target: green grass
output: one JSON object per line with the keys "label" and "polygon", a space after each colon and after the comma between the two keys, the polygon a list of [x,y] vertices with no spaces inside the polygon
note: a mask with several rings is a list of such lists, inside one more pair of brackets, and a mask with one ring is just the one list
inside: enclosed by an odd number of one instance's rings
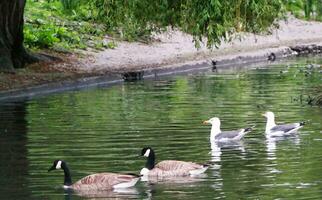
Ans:
{"label": "green grass", "polygon": [[70,10],[66,11],[60,1],[53,1],[49,2],[44,0],[29,0],[27,2],[25,11],[24,42],[26,47],[32,49],[52,49],[58,51],[72,51],[76,49],[83,49],[92,48],[96,49],[113,48],[115,47],[115,41],[104,41],[104,36],[106,33],[105,25],[96,23],[91,20],[91,12],[85,7],[80,7],[75,10]]}

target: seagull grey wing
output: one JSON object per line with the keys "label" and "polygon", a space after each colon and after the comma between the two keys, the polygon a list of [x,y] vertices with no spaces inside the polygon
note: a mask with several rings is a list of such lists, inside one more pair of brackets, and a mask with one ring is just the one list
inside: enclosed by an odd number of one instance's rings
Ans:
{"label": "seagull grey wing", "polygon": [[301,125],[298,123],[293,123],[291,124],[277,125],[270,130],[273,132],[282,132],[286,133],[292,131],[292,130],[297,128]]}
{"label": "seagull grey wing", "polygon": [[240,134],[241,130],[237,130],[233,131],[224,131],[217,135],[215,137],[216,140],[228,139],[232,139],[236,137]]}

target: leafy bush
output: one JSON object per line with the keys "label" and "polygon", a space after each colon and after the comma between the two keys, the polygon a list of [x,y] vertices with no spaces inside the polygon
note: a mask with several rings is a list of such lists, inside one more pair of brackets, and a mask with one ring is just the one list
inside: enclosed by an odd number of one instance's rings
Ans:
{"label": "leafy bush", "polygon": [[81,7],[77,7],[80,8],[67,13],[61,1],[49,1],[39,0],[37,1],[31,1],[27,2],[25,13],[24,40],[25,45],[30,48],[53,48],[65,50],[81,49],[85,49],[88,47],[96,48],[96,44],[101,42],[106,31],[103,25],[85,21],[81,18],[89,17],[87,16],[79,15],[78,12],[85,13],[85,8]]}
{"label": "leafy bush", "polygon": [[128,1],[120,0],[31,0],[27,2],[26,13],[25,40],[26,45],[33,48],[50,48],[57,46],[71,48],[83,48],[90,47],[99,49],[109,47],[115,45],[104,45],[103,36],[107,34],[129,41],[149,41],[152,32],[156,32],[164,30],[169,26],[177,28],[193,35],[197,46],[203,37],[207,37],[208,47],[219,45],[222,40],[229,40],[232,33],[242,31],[255,32],[255,33],[268,31],[277,19],[283,16],[285,9],[291,12],[298,17],[305,17],[309,18],[322,19],[322,5],[321,0],[230,0],[223,1],[219,0],[182,0],[178,1],[166,0],[132,0]]}
{"label": "leafy bush", "polygon": [[322,4],[321,0],[284,0],[283,2],[287,10],[289,11],[297,17],[302,18],[320,20],[322,20]]}
{"label": "leafy bush", "polygon": [[280,0],[228,0],[224,1],[218,0],[182,0],[178,1],[164,0],[133,0],[129,1],[119,0],[91,0],[89,4],[93,10],[98,10],[97,15],[92,17],[105,23],[108,30],[119,34],[120,37],[127,40],[134,40],[143,36],[149,36],[152,31],[158,31],[168,26],[176,27],[195,36],[195,41],[200,41],[204,35],[208,40],[208,46],[217,45],[230,33],[237,31],[242,31],[261,32],[267,30],[273,23],[276,18],[280,17],[283,7]]}

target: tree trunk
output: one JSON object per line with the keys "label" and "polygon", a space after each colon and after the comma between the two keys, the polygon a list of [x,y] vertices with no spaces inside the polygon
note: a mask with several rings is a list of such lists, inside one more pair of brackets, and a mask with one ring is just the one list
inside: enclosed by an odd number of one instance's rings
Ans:
{"label": "tree trunk", "polygon": [[23,45],[23,39],[24,41],[23,32],[23,28],[24,22],[23,17],[26,0],[0,0],[0,71],[13,72],[15,68],[19,68],[24,67],[25,64],[37,61],[37,58],[28,54]]}

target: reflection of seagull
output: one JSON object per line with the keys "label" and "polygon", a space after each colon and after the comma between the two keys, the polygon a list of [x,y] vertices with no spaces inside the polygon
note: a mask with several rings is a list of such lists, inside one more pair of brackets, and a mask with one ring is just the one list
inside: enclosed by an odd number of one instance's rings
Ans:
{"label": "reflection of seagull", "polygon": [[221,160],[221,156],[222,152],[221,151],[221,147],[217,144],[218,143],[214,141],[212,142],[211,143],[211,152],[210,152],[212,157],[212,161],[215,162],[219,162]]}
{"label": "reflection of seagull", "polygon": [[[232,150],[238,150],[242,152],[243,154],[245,151],[245,150],[243,142],[238,140],[239,141],[234,141],[222,142],[212,141],[211,144],[211,151],[210,153],[212,157],[212,162],[216,162],[217,164],[220,160],[221,162],[221,155],[223,151]],[[215,167],[213,168],[219,168],[214,165]]]}
{"label": "reflection of seagull", "polygon": [[269,111],[262,115],[267,118],[266,128],[265,133],[269,136],[273,137],[277,137],[286,136],[291,134],[295,132],[302,127],[305,123],[306,122],[293,123],[280,125],[276,125],[275,122],[275,117],[273,112],[269,112]]}
{"label": "reflection of seagull", "polygon": [[267,136],[266,139],[266,146],[267,160],[270,160],[270,162],[275,163],[267,166],[267,171],[268,169],[269,173],[281,173],[282,171],[276,168],[279,165],[276,165],[276,161],[275,160],[277,159],[276,152],[278,147],[278,143],[283,142],[291,142],[296,145],[299,145],[300,143],[300,139],[298,135],[296,134],[291,136],[277,137],[273,137]]}
{"label": "reflection of seagull", "polygon": [[[243,155],[245,151],[243,141],[237,140],[238,141],[232,140],[229,141],[222,142],[216,141],[211,141],[211,150],[209,154],[211,154],[212,171],[212,175],[215,179],[212,186],[216,191],[222,191],[224,186],[223,180],[224,180],[221,175],[222,170],[220,170],[222,166],[221,167],[221,163],[222,155],[226,155],[224,154],[232,151],[239,150],[241,153]],[[223,156],[223,159],[228,158],[228,157]],[[244,159],[244,156],[242,156],[241,160],[242,159]]]}
{"label": "reflection of seagull", "polygon": [[271,160],[275,160],[276,158],[275,152],[276,150],[276,146],[277,138],[271,137],[267,137],[266,142],[267,155],[267,159]]}
{"label": "reflection of seagull", "polygon": [[220,126],[220,119],[216,117],[214,117],[210,119],[203,122],[205,124],[210,124],[212,125],[210,137],[210,140],[213,141],[225,142],[226,141],[234,141],[242,139],[244,136],[252,130],[252,128],[248,128],[230,131],[221,131]]}
{"label": "reflection of seagull", "polygon": [[275,152],[277,148],[277,143],[284,141],[290,141],[296,145],[299,145],[300,143],[300,139],[298,135],[296,134],[291,136],[277,137],[273,137],[267,136],[266,138],[266,142],[267,152],[271,155],[273,155],[273,153],[275,158],[275,153]]}
{"label": "reflection of seagull", "polygon": [[239,140],[236,141],[232,140],[233,141],[221,142],[211,141],[211,147],[212,151],[220,151],[222,149],[234,149],[242,151],[240,152],[245,152],[244,144],[243,141]]}

